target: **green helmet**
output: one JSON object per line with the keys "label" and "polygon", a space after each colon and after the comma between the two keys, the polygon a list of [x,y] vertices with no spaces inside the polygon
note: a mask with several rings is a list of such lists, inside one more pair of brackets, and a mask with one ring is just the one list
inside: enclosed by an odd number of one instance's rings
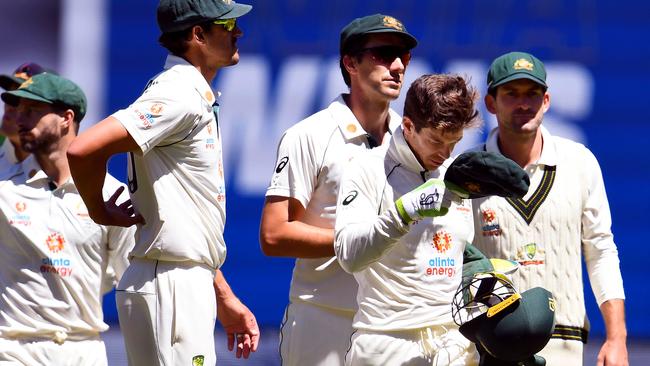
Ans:
{"label": "green helmet", "polygon": [[[510,363],[524,362],[531,365],[545,365],[544,359],[536,355],[549,341],[555,325],[555,300],[549,291],[538,286],[518,294],[508,277],[498,272],[476,273],[471,280],[460,286],[453,302],[452,313],[461,333],[467,338],[476,344],[478,349],[485,352],[481,357],[481,365],[497,364],[504,365]],[[494,360],[495,362],[484,362],[485,358]]]}

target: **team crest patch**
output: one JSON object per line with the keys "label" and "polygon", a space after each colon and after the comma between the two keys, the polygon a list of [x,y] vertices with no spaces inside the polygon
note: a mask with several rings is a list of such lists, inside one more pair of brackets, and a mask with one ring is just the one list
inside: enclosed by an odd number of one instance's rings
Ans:
{"label": "team crest patch", "polygon": [[32,84],[33,84],[33,82],[32,78],[29,78],[20,85],[19,89],[23,89],[27,87]]}
{"label": "team crest patch", "polygon": [[385,16],[383,19],[383,23],[385,27],[388,27],[393,28],[397,30],[401,31],[405,30],[401,22],[394,18],[390,16]]}
{"label": "team crest patch", "polygon": [[523,58],[516,60],[514,64],[513,63],[513,68],[516,70],[520,70],[524,69],[529,71],[533,71],[534,66],[531,62]]}
{"label": "team crest patch", "polygon": [[49,251],[55,253],[62,251],[64,248],[65,240],[63,236],[59,233],[57,232],[52,232],[46,239],[45,243]]}
{"label": "team crest patch", "polygon": [[192,358],[192,366],[203,366],[204,364],[204,356],[202,355],[197,355]]}
{"label": "team crest patch", "polygon": [[529,243],[520,247],[517,251],[515,260],[523,266],[530,265],[537,265],[545,263],[545,251],[543,247],[537,243]]}
{"label": "team crest patch", "polygon": [[449,233],[444,230],[440,230],[435,233],[432,240],[434,248],[440,253],[444,253],[448,251],[451,247],[452,241],[452,237]]}
{"label": "team crest patch", "polygon": [[497,216],[495,211],[490,208],[486,208],[481,211],[481,217],[483,224],[481,228],[483,236],[497,236],[501,235],[502,231],[497,221]]}
{"label": "team crest patch", "polygon": [[474,193],[478,193],[481,191],[481,187],[479,183],[475,182],[466,182],[465,184],[465,188],[470,192]]}

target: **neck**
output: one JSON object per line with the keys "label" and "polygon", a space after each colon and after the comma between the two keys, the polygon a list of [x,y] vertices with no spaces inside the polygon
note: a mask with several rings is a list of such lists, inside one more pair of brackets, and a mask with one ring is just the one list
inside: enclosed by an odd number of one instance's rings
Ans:
{"label": "neck", "polygon": [[74,137],[64,136],[58,142],[53,144],[49,150],[45,152],[34,152],[34,155],[41,168],[51,180],[58,186],[59,186],[66,182],[71,176],[66,154],[67,149]]}
{"label": "neck", "polygon": [[204,57],[197,55],[193,52],[188,51],[183,57],[186,61],[193,65],[202,75],[210,86],[212,82],[216,76],[218,68],[207,64]]}
{"label": "neck", "polygon": [[387,101],[374,101],[359,93],[352,92],[344,98],[348,106],[366,132],[372,136],[380,145],[383,141],[383,137],[388,130],[389,102]]}
{"label": "neck", "polygon": [[[503,131],[504,130],[499,130],[498,143],[499,149],[503,155],[517,163],[522,168],[537,161],[541,155],[543,144],[541,129],[538,129],[534,135],[523,138],[519,135],[513,135]],[[507,144],[503,142],[507,140]]]}

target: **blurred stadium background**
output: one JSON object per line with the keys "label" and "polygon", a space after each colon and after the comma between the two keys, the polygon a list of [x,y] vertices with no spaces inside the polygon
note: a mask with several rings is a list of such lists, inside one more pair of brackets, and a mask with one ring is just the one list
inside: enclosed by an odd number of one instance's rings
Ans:
{"label": "blurred stadium background", "polygon": [[[647,215],[650,211],[650,160],[648,153],[650,126],[647,109],[650,101],[644,87],[650,84],[650,22],[650,3],[641,0],[503,1],[334,0],[321,2],[302,0],[269,1],[245,0],[255,8],[238,22],[245,34],[239,42],[241,63],[218,74],[214,87],[221,93],[225,164],[228,178],[228,221],[225,229],[229,255],[223,270],[235,292],[253,310],[263,329],[262,348],[248,364],[277,365],[277,332],[286,302],[293,260],[265,257],[260,253],[257,234],[264,192],[274,164],[276,145],[282,130],[326,105],[345,88],[338,69],[339,30],[353,18],[378,12],[397,16],[420,41],[407,72],[407,83],[426,72],[456,72],[470,77],[483,94],[488,63],[498,55],[511,50],[531,51],[546,63],[553,105],[544,122],[553,132],[585,143],[600,158],[613,216],[613,228],[620,255],[627,296],[626,307],[632,365],[650,365],[650,318],[643,289],[649,256]],[[55,69],[81,85],[89,97],[89,110],[82,129],[129,103],[139,95],[148,79],[161,69],[166,52],[157,44],[158,31],[155,21],[156,0],[24,0],[13,2],[0,0],[0,73],[8,73],[27,60]],[[591,321],[591,340],[587,349],[587,364],[593,364],[605,329],[585,275],[587,308]],[[114,329],[106,335],[112,365],[125,365],[113,297],[110,293],[105,300],[105,316]],[[459,150],[479,142],[496,121],[482,108],[485,128],[467,135]],[[121,180],[125,180],[125,157],[117,157],[110,162],[109,171]],[[225,354],[225,340],[216,344],[224,365],[232,358]],[[403,98],[395,102],[394,108],[401,113]]]}

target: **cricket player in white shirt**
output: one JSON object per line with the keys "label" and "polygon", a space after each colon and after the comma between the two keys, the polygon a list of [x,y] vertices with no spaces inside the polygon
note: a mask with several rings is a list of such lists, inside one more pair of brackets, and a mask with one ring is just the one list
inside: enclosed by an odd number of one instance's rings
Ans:
{"label": "cricket player in white shirt", "polygon": [[461,76],[445,75],[424,75],[414,82],[407,93],[402,124],[395,133],[387,149],[375,150],[354,158],[344,173],[337,208],[335,251],[341,266],[354,276],[359,285],[357,297],[359,309],[354,318],[354,332],[351,348],[346,357],[346,365],[476,365],[478,357],[471,343],[461,335],[451,317],[451,303],[462,276],[463,251],[474,235],[470,200],[461,199],[459,195],[467,197],[460,188],[454,186],[455,194],[443,179],[454,147],[462,138],[464,129],[480,123],[475,105],[478,94]]}
{"label": "cricket player in white shirt", "polygon": [[353,20],[341,31],[340,48],[340,65],[344,80],[350,88],[349,94],[342,94],[326,108],[291,127],[283,136],[278,148],[277,164],[268,189],[261,219],[260,240],[264,253],[271,256],[296,257],[287,307],[280,334],[280,353],[283,366],[330,366],[343,365],[352,332],[352,319],[356,309],[355,296],[358,289],[353,278],[342,270],[334,256],[334,223],[340,178],[350,159],[361,152],[387,143],[401,119],[389,106],[399,95],[410,58],[410,51],[418,43],[399,20],[387,15],[375,14]]}
{"label": "cricket player in white shirt", "polygon": [[[219,319],[226,332],[230,351],[236,344],[236,357],[246,357],[258,347],[259,331],[255,318],[233,293],[220,270],[226,255],[226,245],[223,237],[226,214],[225,178],[223,168],[218,108],[210,83],[221,68],[237,64],[239,60],[237,41],[243,34],[236,20],[251,10],[251,6],[224,0],[160,0],[157,11],[161,44],[170,51],[163,71],[150,81],[141,97],[128,107],[117,112],[81,134],[68,150],[73,175],[92,218],[97,222],[123,226],[137,225],[136,244],[131,256],[131,263],[118,286],[116,295],[117,307],[130,365],[214,365],[216,361],[214,338],[215,320]],[[129,152],[128,184],[136,212],[124,210],[103,199],[99,194],[109,157],[120,152]]]}
{"label": "cricket player in white shirt", "polygon": [[[109,328],[103,321],[102,297],[117,281],[127,266],[127,255],[134,245],[134,229],[99,225],[92,221],[71,177],[65,151],[75,137],[86,109],[86,98],[79,87],[67,79],[44,72],[29,79],[16,90],[3,93],[2,100],[16,108],[17,124],[22,149],[32,154],[23,162],[2,173],[0,182],[0,301],[0,364],[41,365],[107,365],[106,350],[99,334]],[[107,175],[102,196],[115,203],[126,187]],[[121,206],[128,210],[131,204],[128,199]]]}
{"label": "cricket player in white shirt", "polygon": [[528,193],[520,199],[508,199],[491,197],[474,200],[475,234],[474,245],[489,257],[505,258],[519,263],[520,269],[511,276],[520,292],[539,285],[552,292],[557,301],[555,330],[548,345],[538,354],[545,358],[548,366],[565,365],[581,365],[583,361],[583,343],[587,342],[588,322],[585,310],[581,261],[583,254],[593,291],[605,322],[606,339],[598,355],[599,365],[627,365],[626,332],[624,310],[625,297],[617,249],[611,229],[611,216],[600,167],[592,152],[582,145],[550,134],[542,125],[543,117],[552,104],[546,81],[546,73],[543,63],[532,55],[522,52],[511,52],[496,58],[491,65],[488,75],[488,93],[485,97],[486,108],[497,117],[498,127],[491,131],[485,145],[480,145],[479,149],[502,154],[516,162],[529,174],[531,183]]}

